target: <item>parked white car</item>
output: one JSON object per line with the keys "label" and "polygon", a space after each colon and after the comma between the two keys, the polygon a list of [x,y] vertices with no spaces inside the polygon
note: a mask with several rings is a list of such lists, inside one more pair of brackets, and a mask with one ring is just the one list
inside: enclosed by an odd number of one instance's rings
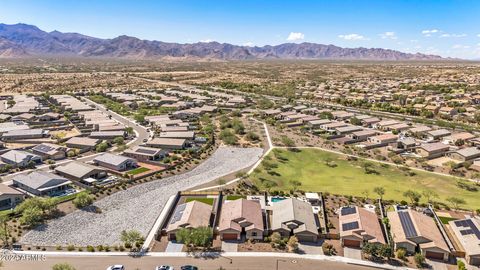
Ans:
{"label": "parked white car", "polygon": [[125,267],[122,265],[113,265],[111,266],[110,266],[106,269],[109,270],[125,270]]}
{"label": "parked white car", "polygon": [[175,269],[171,266],[162,265],[160,266],[156,266],[155,270],[173,270]]}

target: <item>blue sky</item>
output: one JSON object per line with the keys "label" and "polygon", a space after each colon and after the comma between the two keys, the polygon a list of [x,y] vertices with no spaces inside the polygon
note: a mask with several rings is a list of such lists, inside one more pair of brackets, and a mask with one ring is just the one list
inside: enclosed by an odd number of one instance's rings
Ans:
{"label": "blue sky", "polygon": [[0,22],[10,24],[21,22],[35,25],[46,31],[77,32],[101,38],[112,38],[123,34],[145,39],[170,42],[189,43],[201,41],[217,41],[241,45],[260,46],[268,44],[273,45],[289,42],[309,42],[338,45],[344,47],[371,47],[388,48],[408,52],[418,52],[470,59],[480,59],[480,1],[472,0],[449,1],[445,0],[382,0],[378,0],[294,1],[210,0],[184,1],[180,0],[160,1],[133,0],[129,1],[93,0],[74,1],[68,0],[2,0],[0,6]]}

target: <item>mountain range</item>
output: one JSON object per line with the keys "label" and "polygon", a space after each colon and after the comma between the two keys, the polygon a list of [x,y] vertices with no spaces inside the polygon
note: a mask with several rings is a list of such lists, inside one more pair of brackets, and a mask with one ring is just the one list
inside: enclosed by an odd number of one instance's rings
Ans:
{"label": "mountain range", "polygon": [[262,47],[239,46],[226,43],[210,42],[201,42],[189,44],[170,43],[159,41],[142,40],[135,37],[122,35],[112,39],[104,39],[92,37],[76,33],[63,33],[58,31],[46,32],[33,25],[23,24],[16,24],[12,25],[0,24],[0,57],[9,58],[44,56],[67,57],[87,57],[141,59],[162,59],[166,58],[181,59],[208,59],[231,60],[264,59],[295,59],[370,60],[440,60],[445,59],[437,55],[430,55],[418,53],[414,54],[387,49],[375,48],[344,48],[333,45],[327,45],[312,43],[287,43],[274,46],[267,45]]}

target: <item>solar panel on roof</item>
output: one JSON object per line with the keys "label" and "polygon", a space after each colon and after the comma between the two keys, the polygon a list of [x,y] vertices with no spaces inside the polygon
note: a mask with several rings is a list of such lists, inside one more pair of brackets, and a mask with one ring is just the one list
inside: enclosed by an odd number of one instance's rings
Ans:
{"label": "solar panel on roof", "polygon": [[170,221],[170,224],[172,224],[180,220],[186,207],[186,204],[181,204],[183,205],[179,205],[176,209],[175,212]]}
{"label": "solar panel on roof", "polygon": [[35,148],[35,150],[43,152],[48,152],[52,150],[54,150],[54,148],[50,146],[46,145],[37,145]]}
{"label": "solar panel on roof", "polygon": [[342,227],[343,231],[348,231],[356,229],[360,228],[359,227],[359,225],[357,221],[353,221],[355,222],[351,222],[343,224],[342,223]]}
{"label": "solar panel on roof", "polygon": [[352,214],[356,213],[356,208],[354,207],[343,207],[341,210],[341,215],[343,216]]}
{"label": "solar panel on roof", "polygon": [[142,153],[149,154],[151,155],[156,153],[156,150],[144,149],[137,149],[137,152]]}
{"label": "solar panel on roof", "polygon": [[405,233],[405,236],[408,238],[417,236],[417,233],[413,223],[410,216],[409,212],[405,211],[399,211],[398,213],[402,227]]}
{"label": "solar panel on roof", "polygon": [[459,232],[463,235],[469,235],[474,233],[473,230],[469,229],[465,229],[467,230],[462,230]]}

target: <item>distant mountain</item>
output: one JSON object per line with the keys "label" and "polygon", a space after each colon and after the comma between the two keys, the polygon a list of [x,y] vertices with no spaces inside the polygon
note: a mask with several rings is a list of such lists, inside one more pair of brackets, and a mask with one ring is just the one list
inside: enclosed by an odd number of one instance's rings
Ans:
{"label": "distant mountain", "polygon": [[186,44],[172,43],[157,41],[141,40],[137,38],[128,36],[121,36],[111,39],[102,39],[75,33],[63,33],[58,31],[46,32],[33,25],[21,24],[9,25],[0,23],[0,57],[26,57],[42,55],[49,56],[69,56],[142,59],[178,58],[193,59],[210,59],[233,60],[260,59],[326,59],[365,60],[440,60],[444,58],[436,55],[416,54],[405,53],[393,50],[376,48],[343,48],[336,46],[311,43],[287,43],[274,46],[252,47],[235,45],[215,42]]}

